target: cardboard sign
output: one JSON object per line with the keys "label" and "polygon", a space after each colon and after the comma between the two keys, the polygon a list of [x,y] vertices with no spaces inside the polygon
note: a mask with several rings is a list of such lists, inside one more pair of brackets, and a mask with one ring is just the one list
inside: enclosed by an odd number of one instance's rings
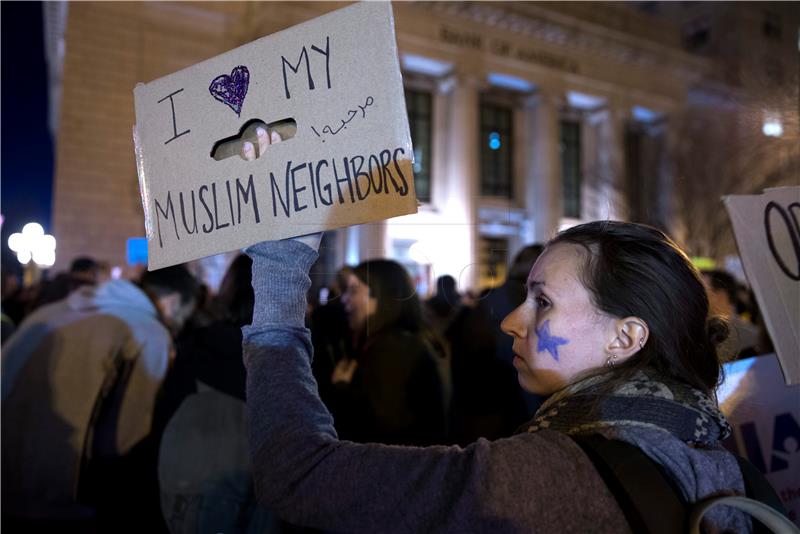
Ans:
{"label": "cardboard sign", "polygon": [[732,426],[733,432],[725,445],[741,456],[746,458],[764,474],[783,502],[791,519],[800,527],[800,386],[788,386],[784,384],[777,357],[773,354],[728,363],[723,366],[725,379],[718,389],[717,394],[720,407]]}
{"label": "cardboard sign", "polygon": [[[138,84],[134,91],[136,112],[135,143],[151,270],[243,247],[264,240],[280,239],[417,212],[412,167],[413,157],[394,30],[392,7],[387,2],[366,2],[353,5],[248,44],[148,84]],[[268,147],[255,161],[245,161],[240,155],[243,138],[255,142],[256,125],[264,123],[285,140]]]}
{"label": "cardboard sign", "polygon": [[784,187],[766,190],[762,195],[738,196],[726,196],[724,200],[730,216],[745,271],[752,287],[777,353],[786,383],[791,384],[800,384],[800,187]]}

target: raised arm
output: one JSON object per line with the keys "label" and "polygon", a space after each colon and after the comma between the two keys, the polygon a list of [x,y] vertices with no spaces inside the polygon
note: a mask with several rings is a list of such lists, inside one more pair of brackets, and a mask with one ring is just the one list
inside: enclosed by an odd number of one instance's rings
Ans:
{"label": "raised arm", "polygon": [[[522,531],[557,525],[563,531],[586,524],[586,513],[610,522],[611,527],[624,531],[614,519],[614,510],[598,510],[598,505],[608,506],[608,500],[596,497],[605,489],[592,467],[570,439],[547,431],[490,443],[482,440],[465,449],[454,447],[395,447],[338,441],[331,416],[318,397],[310,366],[312,347],[308,330],[304,327],[305,295],[310,283],[307,272],[318,254],[304,243],[290,240],[262,243],[247,250],[253,259],[254,315],[252,325],[244,328],[244,357],[247,370],[247,403],[256,493],[262,504],[295,524],[343,532]],[[576,513],[573,496],[556,491],[555,478],[579,479],[595,501],[581,505]]]}

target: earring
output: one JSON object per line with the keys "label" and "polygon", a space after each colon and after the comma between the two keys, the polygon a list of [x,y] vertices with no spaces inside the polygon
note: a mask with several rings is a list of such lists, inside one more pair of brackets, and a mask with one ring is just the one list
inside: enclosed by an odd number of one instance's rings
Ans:
{"label": "earring", "polygon": [[617,355],[615,354],[611,354],[608,358],[605,365],[610,368],[614,367],[614,366],[616,362]]}
{"label": "earring", "polygon": [[644,338],[640,338],[639,343],[640,349],[642,349],[645,343]]}

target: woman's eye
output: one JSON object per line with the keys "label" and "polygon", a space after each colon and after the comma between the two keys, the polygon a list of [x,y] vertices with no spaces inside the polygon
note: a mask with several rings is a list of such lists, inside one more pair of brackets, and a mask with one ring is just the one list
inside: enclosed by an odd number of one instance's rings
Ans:
{"label": "woman's eye", "polygon": [[549,305],[549,301],[546,299],[542,297],[537,297],[535,300],[536,305],[538,309],[546,309]]}

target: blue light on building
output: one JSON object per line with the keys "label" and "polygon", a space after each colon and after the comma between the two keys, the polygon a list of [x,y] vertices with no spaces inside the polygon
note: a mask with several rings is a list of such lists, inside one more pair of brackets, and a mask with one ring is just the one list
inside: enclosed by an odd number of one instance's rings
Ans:
{"label": "blue light on building", "polygon": [[501,148],[501,143],[500,134],[497,132],[491,132],[489,136],[489,148],[492,150],[497,150]]}

